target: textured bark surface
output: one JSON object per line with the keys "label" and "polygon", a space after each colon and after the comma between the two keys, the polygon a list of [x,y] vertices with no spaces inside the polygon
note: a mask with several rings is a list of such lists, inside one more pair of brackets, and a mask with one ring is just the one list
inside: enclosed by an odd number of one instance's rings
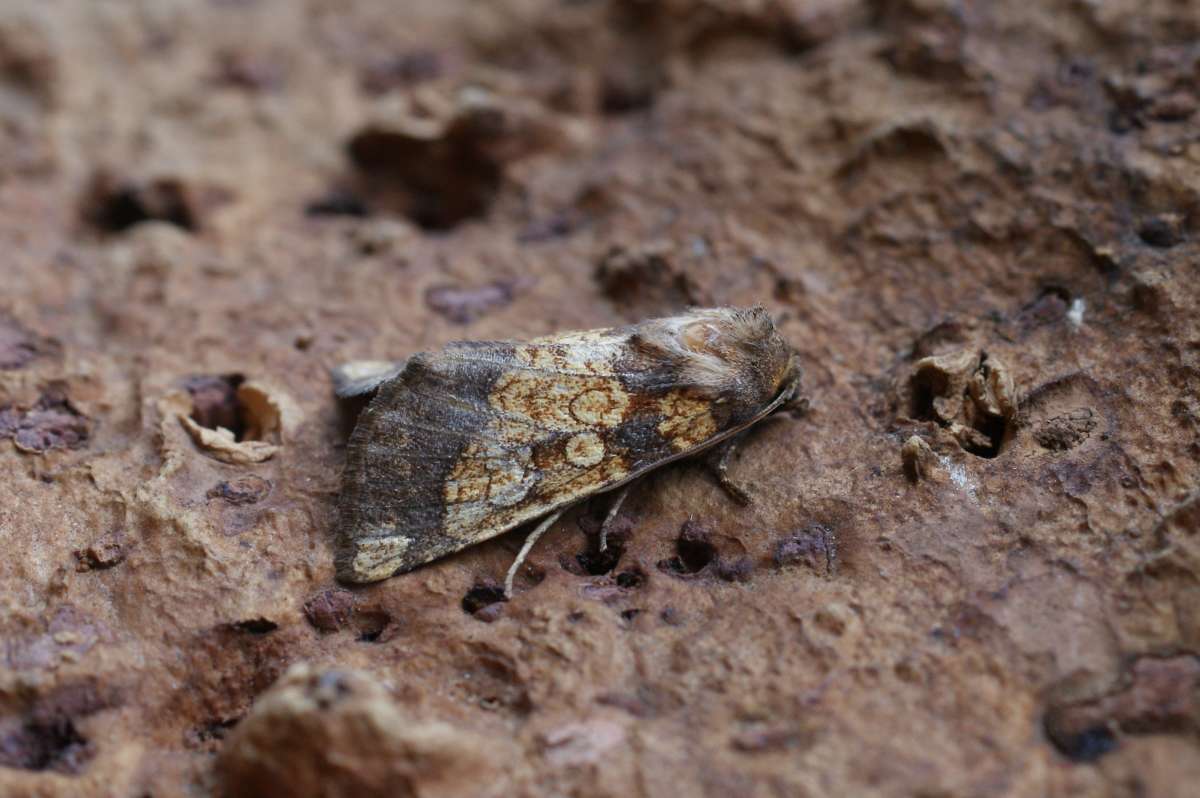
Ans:
{"label": "textured bark surface", "polygon": [[[21,0],[0,5],[0,793],[7,795],[575,795],[1186,796],[1200,780],[1200,10],[1187,0],[1083,1],[826,0],[371,2]],[[604,502],[563,519],[535,550],[510,603],[496,601],[519,531],[370,588],[344,588],[332,579],[333,508],[353,408],[335,403],[327,369],[346,360],[399,358],[455,339],[516,338],[628,322],[695,304],[766,305],[801,356],[810,412],[757,430],[730,466],[755,501],[736,506],[693,464],[650,476],[626,501],[610,553],[593,548]]]}

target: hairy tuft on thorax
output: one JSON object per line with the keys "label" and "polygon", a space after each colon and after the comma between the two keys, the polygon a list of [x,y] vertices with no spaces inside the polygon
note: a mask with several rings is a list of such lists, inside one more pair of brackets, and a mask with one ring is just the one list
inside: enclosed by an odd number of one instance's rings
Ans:
{"label": "hairy tuft on thorax", "polygon": [[647,356],[660,361],[680,383],[710,395],[744,391],[775,382],[774,378],[787,366],[791,351],[779,335],[768,313],[761,306],[749,309],[723,308],[692,310],[680,315],[647,321],[639,325],[633,337],[633,344]]}

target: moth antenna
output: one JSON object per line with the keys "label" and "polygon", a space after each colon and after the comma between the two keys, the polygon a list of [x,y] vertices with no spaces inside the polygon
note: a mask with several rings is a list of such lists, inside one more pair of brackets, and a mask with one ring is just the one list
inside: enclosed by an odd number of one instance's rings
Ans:
{"label": "moth antenna", "polygon": [[506,575],[504,583],[504,596],[506,600],[512,599],[513,591],[513,585],[516,575],[536,542],[561,516],[567,508],[563,508],[548,516],[530,533]]}
{"label": "moth antenna", "polygon": [[611,506],[602,524],[600,532],[599,551],[603,552],[607,550],[607,543],[608,531],[618,514],[631,488],[631,484],[627,484],[625,487],[621,488],[617,497]]}

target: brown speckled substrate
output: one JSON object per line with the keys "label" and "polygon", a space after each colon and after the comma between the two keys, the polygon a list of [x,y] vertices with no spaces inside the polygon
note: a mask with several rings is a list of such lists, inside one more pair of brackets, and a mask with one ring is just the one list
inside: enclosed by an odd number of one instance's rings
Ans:
{"label": "brown speckled substrate", "polygon": [[[1194,3],[1156,0],[959,3],[948,0],[358,2],[17,0],[0,6],[0,794],[18,796],[393,795],[1188,796],[1200,780],[1200,16]],[[347,359],[399,357],[458,338],[522,337],[620,323],[700,303],[767,306],[802,357],[809,412],[759,429],[731,467],[755,502],[734,505],[695,464],[654,473],[629,497],[609,555],[593,548],[603,501],[565,519],[537,546],[509,604],[496,601],[520,532],[375,586],[348,589],[332,580],[332,509],[353,409],[334,402],[327,369]]]}

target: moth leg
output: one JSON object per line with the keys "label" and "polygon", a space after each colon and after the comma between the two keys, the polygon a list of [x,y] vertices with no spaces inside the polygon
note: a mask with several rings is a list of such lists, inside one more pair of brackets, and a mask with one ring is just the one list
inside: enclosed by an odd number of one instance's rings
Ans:
{"label": "moth leg", "polygon": [[504,599],[511,599],[513,592],[513,584],[516,574],[536,542],[555,522],[563,514],[564,510],[560,510],[548,516],[530,533],[505,577],[504,588]]}
{"label": "moth leg", "polygon": [[750,505],[751,495],[728,475],[728,466],[739,445],[752,433],[762,428],[766,423],[788,419],[790,413],[802,414],[808,410],[808,398],[802,397],[794,404],[785,405],[788,409],[762,419],[757,426],[719,444],[704,455],[704,463],[719,485],[734,502],[743,505]]}
{"label": "moth leg", "polygon": [[[780,412],[789,416],[793,419],[799,419],[807,415],[812,406],[808,396],[798,395],[786,403],[780,408]],[[787,417],[783,415],[775,415],[770,417],[772,419]]]}
{"label": "moth leg", "polygon": [[602,524],[600,532],[599,551],[603,552],[607,550],[607,537],[609,529],[616,517],[629,492],[630,485],[626,485],[625,487],[621,488],[615,500],[609,510]]}
{"label": "moth leg", "polygon": [[733,501],[741,505],[748,505],[751,501],[749,493],[729,476],[728,469],[729,463],[745,435],[738,435],[720,444],[714,448],[705,456],[704,463],[719,485]]}
{"label": "moth leg", "polygon": [[[744,488],[731,478],[728,472],[729,464],[738,447],[750,434],[761,429],[766,423],[788,419],[787,415],[780,413],[763,418],[756,426],[717,445],[704,456],[704,463],[719,485],[733,501],[744,506],[751,504],[751,496]],[[803,412],[807,410],[808,400],[803,398],[801,407],[792,409],[792,412]]]}

